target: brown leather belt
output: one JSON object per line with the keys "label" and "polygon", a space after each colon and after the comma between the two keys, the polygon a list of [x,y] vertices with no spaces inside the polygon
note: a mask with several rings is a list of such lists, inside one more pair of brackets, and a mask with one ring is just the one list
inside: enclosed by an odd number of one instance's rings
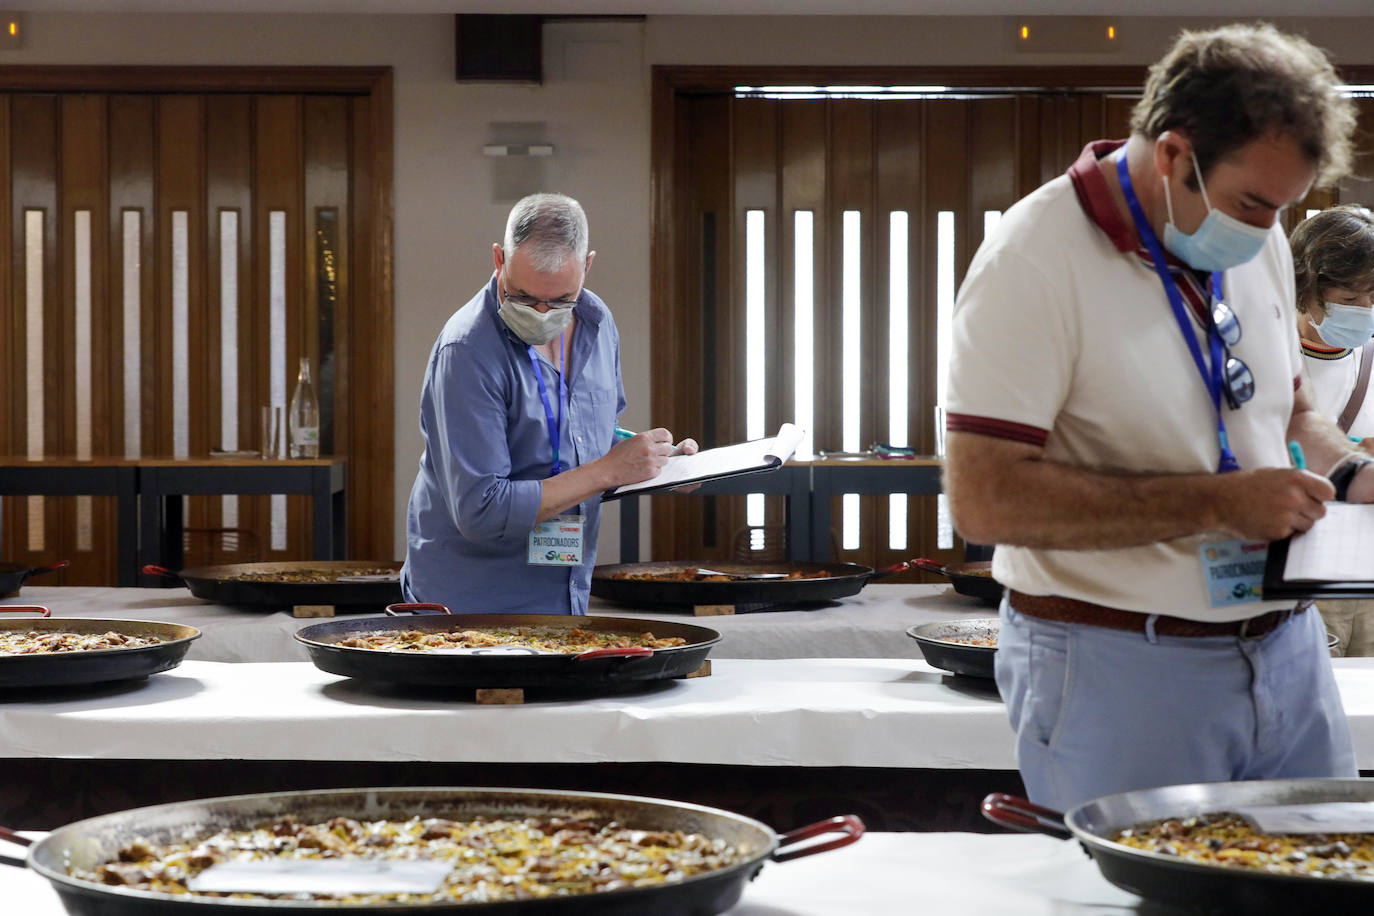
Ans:
{"label": "brown leather belt", "polygon": [[[1112,608],[1081,600],[1057,596],[1034,596],[1011,590],[1009,598],[1010,604],[1019,613],[1040,619],[1059,622],[1083,624],[1144,633],[1149,614]],[[1240,638],[1257,639],[1273,631],[1295,614],[1302,614],[1311,604],[1305,600],[1292,609],[1271,611],[1251,618],[1227,622],[1206,622],[1161,615],[1155,618],[1154,630],[1157,635],[1183,637],[1235,636]]]}

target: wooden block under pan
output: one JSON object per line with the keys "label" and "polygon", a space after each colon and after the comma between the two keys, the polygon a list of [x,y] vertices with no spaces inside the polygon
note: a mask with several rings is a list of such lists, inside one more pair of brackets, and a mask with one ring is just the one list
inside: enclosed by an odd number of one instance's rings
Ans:
{"label": "wooden block under pan", "polygon": [[524,703],[524,690],[520,688],[480,688],[475,691],[475,702],[484,705],[515,705]]}
{"label": "wooden block under pan", "polygon": [[695,616],[717,616],[734,615],[736,611],[735,605],[695,605],[694,610]]}
{"label": "wooden block under pan", "polygon": [[335,615],[335,606],[331,605],[299,605],[292,608],[293,616],[299,618],[309,618],[332,617]]}

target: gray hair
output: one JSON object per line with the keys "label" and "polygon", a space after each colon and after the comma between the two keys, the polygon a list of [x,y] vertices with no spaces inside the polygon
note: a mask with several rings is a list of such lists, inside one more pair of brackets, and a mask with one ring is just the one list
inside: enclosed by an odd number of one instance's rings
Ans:
{"label": "gray hair", "polygon": [[579,264],[584,263],[588,249],[588,223],[582,207],[576,200],[561,194],[537,193],[525,197],[516,203],[508,217],[503,246],[506,257],[510,257],[522,245],[536,270],[547,273],[557,272],[571,259],[576,259]]}

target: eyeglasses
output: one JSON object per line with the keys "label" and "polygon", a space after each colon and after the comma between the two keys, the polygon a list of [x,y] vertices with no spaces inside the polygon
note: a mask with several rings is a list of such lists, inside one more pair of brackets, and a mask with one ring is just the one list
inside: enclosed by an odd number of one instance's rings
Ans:
{"label": "eyeglasses", "polygon": [[1241,338],[1241,327],[1238,319],[1231,307],[1222,300],[1214,298],[1212,304],[1212,319],[1213,327],[1222,343],[1225,356],[1223,367],[1224,393],[1231,409],[1235,410],[1254,397],[1254,380],[1252,372],[1244,362],[1231,354],[1230,347],[1238,343]]}
{"label": "eyeglasses", "polygon": [[531,297],[512,295],[507,294],[503,301],[519,306],[534,307],[543,303],[553,309],[569,308],[577,305],[577,298],[565,299],[543,300]]}
{"label": "eyeglasses", "polygon": [[501,300],[514,305],[532,308],[543,303],[553,309],[568,308],[576,306],[581,290],[571,298],[567,298],[548,300],[525,296],[510,294],[508,289],[504,289],[505,284],[502,278],[503,295]]}

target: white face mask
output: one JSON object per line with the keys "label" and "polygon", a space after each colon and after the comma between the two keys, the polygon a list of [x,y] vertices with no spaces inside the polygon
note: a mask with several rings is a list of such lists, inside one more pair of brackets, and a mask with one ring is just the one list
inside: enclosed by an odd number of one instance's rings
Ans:
{"label": "white face mask", "polygon": [[1348,348],[1359,348],[1369,341],[1374,334],[1374,309],[1327,302],[1322,304],[1326,314],[1324,319],[1319,323],[1314,322],[1314,326],[1322,340],[1332,346]]}
{"label": "white face mask", "polygon": [[551,308],[547,311],[542,313],[532,306],[520,305],[503,299],[498,314],[505,323],[522,341],[532,346],[539,346],[547,343],[566,331],[573,319],[573,310],[572,306]]}

